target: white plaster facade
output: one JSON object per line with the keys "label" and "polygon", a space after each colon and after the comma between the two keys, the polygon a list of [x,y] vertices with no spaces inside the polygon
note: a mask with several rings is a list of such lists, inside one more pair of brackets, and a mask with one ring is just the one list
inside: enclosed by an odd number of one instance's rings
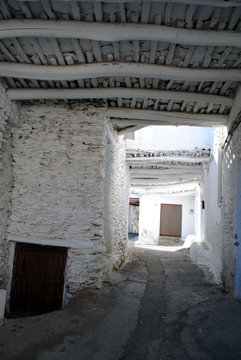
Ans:
{"label": "white plaster facade", "polygon": [[190,251],[192,258],[199,263],[208,266],[215,280],[219,283],[223,282],[226,287],[234,291],[237,297],[240,297],[239,282],[240,273],[239,264],[239,239],[238,231],[240,224],[240,217],[237,217],[239,200],[239,188],[238,183],[240,175],[238,172],[238,165],[240,136],[238,131],[235,132],[231,142],[223,151],[222,148],[227,134],[226,129],[216,131],[214,139],[213,151],[210,163],[205,167],[204,174],[201,184],[201,198],[205,203],[205,209],[202,210],[202,236],[200,240],[192,244]]}
{"label": "white plaster facade", "polygon": [[240,191],[241,177],[241,168],[240,164],[241,158],[241,127],[239,125],[224,150],[223,159],[223,193],[222,214],[223,226],[222,249],[223,253],[222,266],[222,280],[226,286],[234,291],[235,295],[238,299],[241,299],[241,251],[240,247],[241,239],[241,213],[240,209],[241,199]]}
{"label": "white plaster facade", "polygon": [[160,222],[161,204],[173,204],[182,205],[182,231],[181,236],[184,240],[188,235],[195,234],[195,194],[188,193],[184,195],[180,195],[175,194],[169,195],[154,193],[150,193],[142,194],[140,198],[140,219],[139,242],[147,242],[151,243],[158,244],[159,237],[160,231]]}

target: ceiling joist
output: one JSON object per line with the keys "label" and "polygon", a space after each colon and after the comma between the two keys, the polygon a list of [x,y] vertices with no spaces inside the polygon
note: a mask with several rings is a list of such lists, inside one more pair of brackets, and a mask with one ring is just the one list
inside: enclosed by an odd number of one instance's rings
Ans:
{"label": "ceiling joist", "polygon": [[150,78],[154,78],[166,80],[174,79],[178,81],[236,81],[234,82],[241,81],[241,69],[206,69],[187,68],[141,63],[132,63],[128,62],[124,63],[118,62],[105,62],[76,65],[57,65],[41,65],[18,63],[0,62],[0,76],[4,77],[41,80],[74,80],[103,77],[129,77]]}
{"label": "ceiling joist", "polygon": [[201,175],[202,173],[202,166],[185,167],[181,166],[175,168],[171,168],[163,169],[165,168],[155,169],[148,168],[134,169],[129,169],[131,177],[132,179],[141,175],[143,177],[155,177],[153,176],[159,177],[164,175],[168,175],[173,176],[183,174]]}
{"label": "ceiling joist", "polygon": [[45,37],[81,39],[85,39],[99,41],[111,41],[111,42],[128,40],[131,41],[140,40],[169,42],[170,43],[201,46],[222,46],[241,47],[241,33],[233,31],[209,30],[202,30],[178,28],[160,25],[131,23],[124,23],[120,24],[112,23],[90,22],[61,20],[56,21],[52,20],[12,19],[10,20],[1,20],[0,25],[0,39],[15,37]]}
{"label": "ceiling joist", "polygon": [[237,116],[241,113],[241,86],[239,86],[236,92],[232,108],[231,108],[229,116],[229,127],[231,127],[232,123],[236,120]]}
{"label": "ceiling joist", "polygon": [[200,180],[201,176],[195,174],[189,173],[185,174],[178,174],[170,176],[171,175],[163,175],[159,177],[146,177],[142,177],[141,175],[137,177],[134,177],[130,179],[131,183],[131,185],[138,186],[144,186],[163,185],[180,184],[184,182],[192,182],[198,180]]}
{"label": "ceiling joist", "polygon": [[128,157],[127,158],[126,160],[128,165],[133,167],[140,166],[156,166],[160,164],[170,167],[173,163],[180,163],[187,166],[194,165],[199,165],[203,163],[207,163],[210,161],[210,157],[197,157],[191,156],[193,157],[181,156],[165,156],[151,157],[145,156],[147,157],[136,157],[132,158]]}
{"label": "ceiling joist", "polygon": [[118,128],[120,128],[132,126],[140,126],[142,125],[143,127],[148,126],[187,126],[208,127],[220,127],[227,126],[227,122],[218,122],[210,121],[186,119],[177,120],[174,116],[172,121],[172,119],[166,120],[166,119],[162,121],[160,120],[155,120],[151,119],[141,120],[137,118],[135,119],[120,119],[116,118],[110,119],[111,123]]}
{"label": "ceiling joist", "polygon": [[[193,5],[198,5],[211,6],[220,7],[224,8],[237,7],[241,6],[241,4],[239,0],[228,1],[226,0],[168,0],[169,3],[177,3]],[[93,2],[100,3],[98,2],[107,3],[127,3],[136,2],[136,0],[96,0]],[[153,0],[151,2],[167,3],[167,0]],[[23,1],[31,2],[40,1],[38,0],[20,0],[20,2],[25,2]],[[75,2],[86,2],[86,0],[72,0]],[[69,0],[59,0],[65,2],[69,2]]]}
{"label": "ceiling joist", "polygon": [[179,101],[205,103],[220,104],[231,107],[233,103],[232,99],[224,96],[205,94],[201,94],[189,92],[143,89],[140,89],[115,87],[116,88],[112,88],[70,89],[26,89],[22,88],[14,89],[7,89],[8,96],[12,100],[28,100],[51,99],[100,99],[120,97],[123,98],[135,98],[150,99]]}
{"label": "ceiling joist", "polygon": [[134,132],[143,128],[145,126],[137,126],[133,125],[135,126],[130,126],[123,128],[119,130],[118,131],[118,135],[123,135],[127,134],[131,132]]}
{"label": "ceiling joist", "polygon": [[160,111],[145,110],[141,109],[119,108],[114,108],[109,107],[107,110],[107,115],[111,118],[116,118],[110,121],[115,125],[120,126],[143,125],[173,125],[180,126],[184,125],[193,126],[204,126],[209,127],[226,126],[228,123],[228,116],[224,115],[214,114],[202,114],[182,112]]}

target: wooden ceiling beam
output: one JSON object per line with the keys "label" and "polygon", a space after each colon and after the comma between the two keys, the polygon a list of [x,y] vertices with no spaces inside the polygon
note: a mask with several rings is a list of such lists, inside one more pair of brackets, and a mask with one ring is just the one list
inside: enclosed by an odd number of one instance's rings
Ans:
{"label": "wooden ceiling beam", "polygon": [[194,174],[188,173],[190,174],[177,174],[172,176],[168,175],[163,175],[160,177],[155,176],[151,177],[134,177],[130,179],[130,184],[136,186],[141,185],[145,186],[158,185],[176,184],[184,182],[192,182],[200,179],[203,176],[200,174]]}
{"label": "wooden ceiling beam", "polygon": [[233,105],[230,112],[229,117],[229,127],[230,129],[233,123],[241,112],[241,84],[237,89],[234,100]]}
{"label": "wooden ceiling beam", "polygon": [[[241,4],[239,0],[228,1],[226,0],[168,0],[169,3],[177,3],[193,5],[197,5],[212,6],[224,8],[237,7],[241,6]],[[95,0],[95,2],[110,3],[127,3],[136,2],[136,0]],[[166,3],[168,1],[166,0],[152,0],[152,2]],[[38,0],[21,0],[21,2],[26,1],[31,2],[40,1]],[[78,2],[86,2],[86,0],[73,0],[71,1]],[[69,2],[69,0],[59,0],[65,2]]]}
{"label": "wooden ceiling beam", "polygon": [[135,126],[130,126],[123,128],[119,130],[118,131],[118,135],[124,135],[129,133],[132,132],[139,130],[145,126],[137,126],[133,125]]}
{"label": "wooden ceiling beam", "polygon": [[7,89],[8,96],[12,100],[25,100],[48,99],[102,99],[119,97],[124,98],[134,98],[151,99],[179,101],[206,103],[220,104],[231,107],[233,103],[233,99],[223,96],[205,94],[201,94],[190,92],[158,90],[144,89],[138,89],[117,87],[113,88],[69,89],[32,89],[34,88],[28,89],[21,88],[15,89]]}
{"label": "wooden ceiling beam", "polygon": [[11,19],[9,20],[1,20],[0,25],[0,39],[20,37],[32,37],[86,39],[97,41],[133,41],[137,40],[158,41],[173,43],[179,43],[187,45],[206,46],[218,46],[241,47],[241,33],[236,31],[208,30],[203,30],[179,28],[161,25],[151,24],[129,23],[123,23],[119,24],[113,23],[91,22],[62,20],[24,19]]}
{"label": "wooden ceiling beam", "polygon": [[234,69],[188,68],[169,66],[140,63],[132,63],[128,62],[124,63],[118,62],[109,62],[93,63],[78,65],[41,65],[20,63],[0,62],[0,76],[5,77],[42,80],[61,80],[74,80],[103,77],[125,77],[154,78],[166,80],[173,79],[179,81],[236,81],[234,82],[241,81],[241,69]]}
{"label": "wooden ceiling beam", "polygon": [[182,112],[162,111],[147,110],[139,109],[122,108],[108,107],[107,110],[107,116],[115,119],[111,119],[112,124],[121,126],[142,125],[168,125],[181,126],[185,125],[192,126],[203,126],[208,127],[227,126],[228,122],[228,116],[219,114],[202,114]]}
{"label": "wooden ceiling beam", "polygon": [[200,175],[203,173],[203,169],[200,165],[200,167],[188,167],[190,168],[182,167],[163,169],[150,169],[146,168],[138,169],[129,169],[131,178],[140,177],[144,177],[142,178],[149,177],[161,177],[164,175],[177,176],[182,175],[186,175],[190,174],[195,175]]}
{"label": "wooden ceiling beam", "polygon": [[181,163],[181,165],[187,166],[195,164],[207,163],[210,161],[210,157],[206,157],[176,156],[159,156],[157,157],[132,157],[134,158],[127,157],[126,160],[128,165],[131,166],[142,166],[158,166],[158,165],[170,167],[174,163]]}
{"label": "wooden ceiling beam", "polygon": [[162,121],[150,119],[143,120],[137,119],[120,119],[116,118],[110,119],[111,123],[117,127],[132,126],[138,126],[143,125],[143,127],[148,126],[186,126],[207,127],[220,127],[227,126],[227,121],[225,118],[225,122],[219,122],[207,121],[187,120],[177,121],[177,119],[173,117],[173,122],[169,117],[169,121]]}

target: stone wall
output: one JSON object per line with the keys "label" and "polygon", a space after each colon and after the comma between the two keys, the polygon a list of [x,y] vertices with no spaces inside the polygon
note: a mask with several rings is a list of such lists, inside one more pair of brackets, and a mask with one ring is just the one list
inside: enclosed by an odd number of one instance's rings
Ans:
{"label": "stone wall", "polygon": [[116,139],[117,143],[117,147],[115,149],[114,159],[115,157],[114,165],[115,169],[113,179],[113,183],[112,210],[113,214],[114,224],[114,267],[117,268],[124,262],[127,254],[128,228],[128,217],[129,195],[129,177],[126,162],[126,152],[125,141],[124,136],[120,136]]}
{"label": "stone wall", "polygon": [[127,250],[127,222],[128,190],[127,171],[125,159],[125,142],[123,137],[118,137],[117,133],[107,123],[105,107],[77,103],[73,105],[66,104],[62,105],[22,105],[21,116],[22,127],[13,130],[13,148],[12,152],[14,185],[12,193],[12,209],[7,240],[13,241],[47,245],[63,246],[68,248],[65,288],[65,303],[80,287],[99,286],[107,273],[122,263],[125,258]]}
{"label": "stone wall", "polygon": [[16,104],[10,101],[7,96],[4,88],[0,83],[0,288],[6,288],[7,285],[8,273],[9,246],[6,240],[6,234],[10,211],[11,209],[11,197],[10,193],[12,184],[11,149],[11,125],[18,125],[18,117]]}
{"label": "stone wall", "polygon": [[88,105],[69,105],[41,105],[23,106],[21,111],[22,127],[13,131],[13,162],[14,188],[12,194],[12,213],[10,221],[8,240],[63,246],[69,247],[68,252],[66,282],[67,296],[73,294],[80,287],[100,284],[105,270],[104,256],[106,249],[103,234],[103,224],[104,202],[103,196],[106,131],[106,123],[105,108]]}
{"label": "stone wall", "polygon": [[127,254],[127,249],[128,233],[127,229],[128,225],[128,213],[129,191],[129,179],[126,161],[126,149],[124,136],[118,136],[116,132],[110,127],[108,128],[107,141],[105,171],[106,175],[105,182],[105,237],[108,256],[111,258],[111,266],[118,268],[125,259]]}

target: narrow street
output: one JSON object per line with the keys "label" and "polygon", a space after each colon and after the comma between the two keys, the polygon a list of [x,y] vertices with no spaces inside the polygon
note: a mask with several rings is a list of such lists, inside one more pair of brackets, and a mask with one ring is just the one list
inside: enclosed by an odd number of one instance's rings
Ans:
{"label": "narrow street", "polygon": [[138,249],[134,249],[129,262],[121,271],[115,272],[109,281],[105,282],[100,290],[92,289],[80,291],[63,310],[35,317],[4,320],[0,332],[0,360],[6,360],[135,360],[222,360],[241,359],[241,304],[232,299],[230,295],[223,292],[221,287],[212,284],[207,274],[191,262],[187,250],[169,252]]}

